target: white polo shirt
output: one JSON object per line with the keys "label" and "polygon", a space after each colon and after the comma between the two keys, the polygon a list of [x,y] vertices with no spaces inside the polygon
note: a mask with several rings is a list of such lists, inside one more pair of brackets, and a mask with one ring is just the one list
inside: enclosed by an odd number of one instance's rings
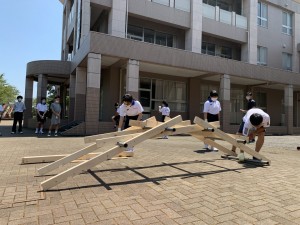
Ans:
{"label": "white polo shirt", "polygon": [[250,119],[251,115],[255,113],[262,115],[263,119],[262,124],[263,127],[269,127],[270,125],[270,116],[262,110],[258,108],[253,108],[249,110],[248,110],[246,114],[243,118],[243,122],[245,122],[243,130],[243,135],[248,136],[250,130],[256,130],[256,128],[251,124]]}
{"label": "white polo shirt", "polygon": [[207,100],[204,104],[204,107],[203,112],[206,113],[212,114],[214,115],[219,114],[219,113],[221,110],[221,106],[219,101],[218,100],[214,101]]}
{"label": "white polo shirt", "polygon": [[40,112],[45,112],[49,109],[48,108],[47,104],[43,105],[45,104],[38,103],[36,109]]}
{"label": "white polo shirt", "polygon": [[143,112],[144,110],[142,106],[139,101],[134,100],[130,106],[126,106],[124,103],[120,106],[120,110],[119,115],[123,117],[127,115],[128,116],[135,116]]}
{"label": "white polo shirt", "polygon": [[161,115],[168,116],[170,115],[170,108],[168,107],[163,107],[160,109],[158,110],[163,114]]}

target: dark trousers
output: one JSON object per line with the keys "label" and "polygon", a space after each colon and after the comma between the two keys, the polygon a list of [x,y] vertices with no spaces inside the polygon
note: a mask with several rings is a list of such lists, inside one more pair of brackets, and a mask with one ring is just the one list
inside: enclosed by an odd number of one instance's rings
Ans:
{"label": "dark trousers", "polygon": [[129,120],[137,120],[138,116],[138,115],[134,116],[126,116],[124,127],[124,129],[126,129],[130,127],[129,124]]}
{"label": "dark trousers", "polygon": [[207,113],[207,120],[208,122],[212,122],[219,121],[219,117],[218,114],[213,114]]}
{"label": "dark trousers", "polygon": [[16,127],[18,121],[19,126],[18,128],[18,132],[22,132],[22,124],[23,116],[23,112],[15,112],[14,115],[14,119],[13,123],[12,132],[16,132]]}

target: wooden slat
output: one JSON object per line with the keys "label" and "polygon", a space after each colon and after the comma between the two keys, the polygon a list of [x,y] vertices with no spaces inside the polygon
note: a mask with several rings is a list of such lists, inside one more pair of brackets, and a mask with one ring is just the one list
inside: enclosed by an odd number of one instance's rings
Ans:
{"label": "wooden slat", "polygon": [[[234,146],[241,149],[243,151],[259,159],[267,161],[270,163],[272,162],[269,159],[262,155],[245,145],[237,142],[236,140],[224,132],[218,129],[215,129],[214,133],[218,135],[219,137],[228,142]],[[195,118],[194,122],[200,126],[204,128],[216,128],[198,117],[195,117]]]}
{"label": "wooden slat", "polygon": [[105,138],[99,139],[96,140],[97,147],[100,147],[104,149],[104,148],[108,149],[114,147],[117,143],[118,142],[123,142],[131,139],[140,134],[138,133],[134,134],[131,134],[125,135],[114,137]]}
{"label": "wooden slat", "polygon": [[[108,159],[109,159],[123,151],[125,149],[122,147],[116,146],[101,154],[89,160],[71,168],[41,183],[41,188],[42,186],[43,190],[47,190],[52,187],[62,182],[68,178],[68,177],[76,175],[87,170]],[[128,147],[132,147],[137,144],[150,138],[160,133],[165,130],[165,128],[173,126],[178,123],[182,121],[182,120],[181,116],[177,116],[169,121],[161,124],[143,133],[142,133],[135,137],[127,141]]]}

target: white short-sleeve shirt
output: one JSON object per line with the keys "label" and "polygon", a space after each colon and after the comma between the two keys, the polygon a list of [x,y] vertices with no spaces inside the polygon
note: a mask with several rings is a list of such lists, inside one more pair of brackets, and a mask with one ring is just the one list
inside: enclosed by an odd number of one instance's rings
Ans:
{"label": "white short-sleeve shirt", "polygon": [[262,115],[263,119],[262,126],[265,127],[269,127],[270,125],[270,116],[262,110],[258,108],[253,108],[249,110],[248,110],[246,114],[243,118],[243,122],[245,122],[243,130],[243,135],[248,136],[250,130],[255,130],[256,128],[251,124],[250,119],[251,115],[255,113]]}
{"label": "white short-sleeve shirt", "polygon": [[214,115],[219,114],[219,113],[221,110],[221,106],[219,101],[218,100],[214,101],[208,100],[204,103],[204,107],[203,112],[206,113],[212,114]]}
{"label": "white short-sleeve shirt", "polygon": [[3,110],[3,108],[1,104],[0,106],[0,112],[4,111]]}
{"label": "white short-sleeve shirt", "polygon": [[142,106],[139,101],[134,100],[130,106],[126,106],[124,103],[120,106],[120,113],[119,111],[120,116],[124,116],[123,117],[127,115],[128,116],[135,116],[143,112],[144,110]]}
{"label": "white short-sleeve shirt", "polygon": [[162,108],[158,110],[163,114],[161,115],[168,116],[170,115],[170,108],[168,107],[164,107],[166,106],[162,107]]}
{"label": "white short-sleeve shirt", "polygon": [[49,109],[48,108],[47,104],[43,105],[45,104],[38,103],[36,109],[40,112],[45,112]]}

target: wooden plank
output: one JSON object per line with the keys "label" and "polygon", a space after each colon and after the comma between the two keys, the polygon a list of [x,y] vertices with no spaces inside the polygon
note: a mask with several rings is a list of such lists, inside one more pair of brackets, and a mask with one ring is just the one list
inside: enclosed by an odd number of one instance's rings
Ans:
{"label": "wooden plank", "polygon": [[[62,182],[68,178],[68,177],[76,175],[87,170],[108,159],[109,159],[123,151],[125,149],[122,147],[117,146],[112,148],[105,152],[104,152],[93,158],[88,161],[84,162],[65,171],[49,179],[42,182],[41,185],[43,189],[43,190],[47,190],[56,185]],[[160,133],[166,129],[166,128],[174,125],[182,121],[182,119],[180,115],[176,117],[167,122],[161,124],[143,133],[142,133],[126,142],[128,146],[128,147],[132,147],[137,144],[154,136]]]}
{"label": "wooden plank", "polygon": [[37,170],[39,174],[39,175],[43,175],[49,172],[66,164],[74,160],[78,159],[78,158],[96,150],[97,148],[97,147],[96,143],[95,143],[77,151],[74,153],[58,160],[52,163]]}
{"label": "wooden plank", "polygon": [[[239,143],[233,138],[224,132],[218,129],[215,129],[214,132],[216,134],[221,138],[226,141],[245,152],[259,159],[267,161],[270,163],[272,162],[269,159],[262,155],[245,145],[241,143]],[[211,125],[198,117],[195,117],[195,118],[194,122],[200,126],[206,128],[216,128]]]}
{"label": "wooden plank", "polygon": [[32,156],[24,157],[22,158],[22,162],[21,162],[22,164],[39,163],[53,162],[62,158],[68,155],[46,155],[44,156]]}
{"label": "wooden plank", "polygon": [[127,129],[119,132],[113,132],[102,134],[95,135],[89,136],[84,138],[84,142],[87,143],[92,143],[96,141],[98,139],[113,137],[115,137],[129,134],[133,134],[138,133],[146,131],[139,127],[131,127]]}
{"label": "wooden plank", "polygon": [[210,122],[208,123],[214,127],[219,129],[220,127],[220,121],[216,121],[214,122]]}

